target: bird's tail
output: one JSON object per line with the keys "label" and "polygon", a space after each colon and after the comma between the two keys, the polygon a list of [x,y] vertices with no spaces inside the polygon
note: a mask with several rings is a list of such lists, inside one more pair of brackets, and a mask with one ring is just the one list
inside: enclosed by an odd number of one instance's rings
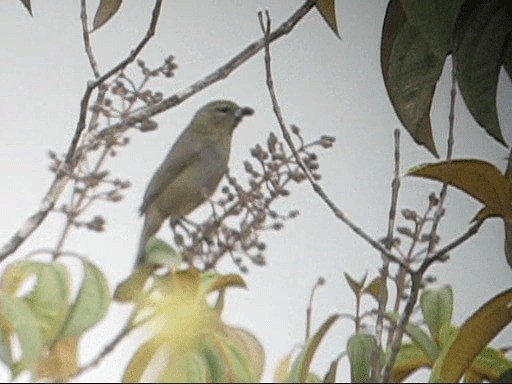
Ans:
{"label": "bird's tail", "polygon": [[158,231],[158,227],[150,224],[150,220],[146,216],[140,238],[139,243],[135,265],[135,269],[142,264],[143,264],[145,256],[145,252],[146,244],[150,237],[154,235]]}

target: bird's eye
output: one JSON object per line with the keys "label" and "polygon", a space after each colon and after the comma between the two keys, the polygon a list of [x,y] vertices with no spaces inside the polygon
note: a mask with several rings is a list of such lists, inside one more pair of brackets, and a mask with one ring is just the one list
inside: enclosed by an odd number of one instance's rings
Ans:
{"label": "bird's eye", "polygon": [[226,114],[230,112],[232,110],[227,106],[223,106],[225,107],[219,107],[218,110],[220,113]]}

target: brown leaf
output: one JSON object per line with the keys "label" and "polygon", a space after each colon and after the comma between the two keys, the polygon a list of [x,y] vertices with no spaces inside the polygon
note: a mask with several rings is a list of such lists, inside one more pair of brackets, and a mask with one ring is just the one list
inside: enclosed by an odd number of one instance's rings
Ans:
{"label": "brown leaf", "polygon": [[408,171],[408,175],[417,176],[444,182],[461,190],[484,204],[485,208],[478,214],[478,219],[482,220],[490,216],[512,217],[512,211],[510,207],[510,195],[509,190],[510,180],[506,177],[493,165],[485,161],[474,159],[463,159],[427,164],[416,167]]}
{"label": "brown leaf", "polygon": [[113,15],[117,12],[120,7],[122,0],[101,0],[96,12],[93,23],[93,30],[97,30],[111,19]]}
{"label": "brown leaf", "polygon": [[67,337],[56,342],[53,346],[48,355],[44,356],[40,361],[37,368],[37,376],[39,380],[44,379],[53,382],[67,382],[75,375],[78,370],[77,359],[77,351],[78,337]]}
{"label": "brown leaf", "polygon": [[335,0],[317,0],[316,5],[317,8],[320,13],[331,29],[339,39],[340,36],[338,31],[336,17],[335,8]]}
{"label": "brown leaf", "polygon": [[509,289],[496,296],[475,312],[465,323],[460,329],[455,339],[451,345],[445,358],[440,373],[440,382],[458,382],[462,375],[470,366],[473,360],[496,335],[509,324],[512,322],[512,289]]}

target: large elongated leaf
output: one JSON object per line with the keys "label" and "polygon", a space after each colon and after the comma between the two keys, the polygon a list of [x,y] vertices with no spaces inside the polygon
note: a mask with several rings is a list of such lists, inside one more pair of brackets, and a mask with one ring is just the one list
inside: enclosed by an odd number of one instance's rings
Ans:
{"label": "large elongated leaf", "polygon": [[452,46],[452,32],[459,9],[464,0],[431,0],[427,1],[407,0],[401,0],[401,4],[405,12],[408,21],[415,27],[422,37],[429,45],[432,51],[436,53],[442,60],[450,53]]}
{"label": "large elongated leaf", "polygon": [[484,208],[480,210],[474,219],[483,220],[489,217],[498,216],[503,218],[505,226],[505,254],[508,263],[512,269],[512,214],[511,195],[512,179],[509,166],[505,176],[493,165],[480,160],[472,159],[467,160],[457,160],[441,162],[436,164],[427,164],[416,167],[409,170],[408,175],[422,177],[436,180],[447,183],[458,188],[484,204]]}
{"label": "large elongated leaf", "polygon": [[338,366],[339,361],[337,360],[333,360],[335,361],[332,361],[329,367],[329,369],[325,375],[323,381],[323,383],[327,383],[332,384],[336,383],[337,368]]}
{"label": "large elongated leaf", "polygon": [[148,365],[161,347],[165,341],[158,337],[154,337],[141,345],[137,351],[132,357],[123,375],[122,382],[127,383],[140,382],[145,371]]}
{"label": "large elongated leaf", "polygon": [[[430,360],[431,364],[436,360],[439,354],[439,349],[436,343],[430,338],[428,334],[420,328],[414,324],[408,323],[405,329],[406,333],[412,340],[424,353]],[[386,313],[386,317],[393,321],[393,322],[398,323],[400,316],[398,313]]]}
{"label": "large elongated leaf", "polygon": [[84,271],[84,277],[79,292],[75,301],[71,307],[61,331],[62,337],[71,336],[79,336],[84,332],[97,323],[105,316],[110,302],[110,293],[107,280],[101,271],[95,266],[87,261],[83,261]]}
{"label": "large elongated leaf", "polygon": [[483,203],[485,207],[479,215],[479,219],[483,219],[490,216],[498,216],[505,217],[510,216],[510,205],[509,180],[493,165],[484,161],[473,159],[467,160],[459,160],[447,161],[434,164],[427,164],[416,167],[408,171],[408,175],[417,176],[441,181],[460,189],[474,198]]}
{"label": "large elongated leaf", "polygon": [[475,358],[494,337],[512,321],[512,289],[508,289],[493,298],[474,313],[461,327],[455,339],[451,344],[449,348],[440,370],[440,380],[443,382],[457,382],[469,367]]}
{"label": "large elongated leaf", "polygon": [[31,312],[29,307],[24,303],[22,299],[16,297],[12,297],[0,292],[0,319],[3,326],[8,326],[10,331],[16,334],[20,344],[22,353],[21,362],[21,368],[33,368],[40,356],[43,346],[43,341],[38,322]]}
{"label": "large elongated leaf", "polygon": [[512,2],[505,0],[470,0],[465,2],[461,9],[454,31],[454,39],[455,47],[454,51],[457,67],[457,78],[461,93],[469,110],[477,122],[494,138],[501,143],[505,144],[498,119],[496,104],[496,98],[498,77],[503,58],[503,54],[507,38],[512,30]]}
{"label": "large elongated leaf", "polygon": [[[161,374],[156,379],[151,381],[161,383],[200,383],[217,382],[212,374],[210,363],[207,359],[204,354],[197,351],[188,351],[179,355],[175,355],[169,356],[169,361]],[[232,382],[236,382],[234,379]]]}
{"label": "large elongated leaf", "polygon": [[340,315],[331,315],[321,326],[318,330],[307,342],[304,348],[294,362],[288,380],[290,382],[305,382],[308,376],[310,365],[314,355],[320,343],[327,332],[330,328],[338,319]]}
{"label": "large elongated leaf", "polygon": [[351,382],[364,383],[369,382],[370,377],[371,359],[372,354],[377,348],[377,343],[375,337],[372,335],[358,333],[350,337],[347,344],[347,352],[349,357],[351,369]]}
{"label": "large elongated leaf", "polygon": [[44,344],[48,345],[59,332],[68,309],[69,285],[67,270],[63,265],[56,263],[46,263],[30,261],[26,260],[10,265],[4,272],[2,276],[2,287],[4,292],[12,296],[19,295],[20,289],[29,277],[35,277],[35,284],[31,291],[25,294],[21,299],[26,303],[37,320],[44,339]]}
{"label": "large elongated leaf", "polygon": [[208,364],[211,380],[213,382],[242,382],[249,383],[256,382],[259,378],[252,375],[253,372],[250,360],[251,356],[246,354],[236,345],[230,340],[218,336],[216,337],[205,337],[199,347],[199,349],[205,357]]}
{"label": "large elongated leaf", "polygon": [[472,374],[479,377],[484,378],[489,381],[493,381],[499,379],[500,376],[509,369],[512,369],[512,361],[505,356],[502,352],[492,348],[485,348],[475,359],[468,370],[465,373],[465,381],[470,382],[467,376]]}
{"label": "large elongated leaf", "polygon": [[420,298],[420,303],[424,318],[432,336],[435,340],[439,340],[439,332],[444,325],[450,324],[453,310],[453,293],[451,287],[447,286],[439,289],[428,289],[423,292]]}
{"label": "large elongated leaf", "polygon": [[431,366],[432,362],[420,347],[416,344],[406,343],[401,346],[391,373],[391,382],[402,382],[406,378],[417,370],[423,367],[427,367]]}
{"label": "large elongated leaf", "polygon": [[37,281],[34,290],[23,299],[30,307],[32,312],[39,322],[46,346],[59,332],[68,309],[69,289],[68,272],[64,265],[54,263],[50,264],[31,262],[27,262],[36,273]]}
{"label": "large elongated leaf", "polygon": [[265,360],[265,355],[263,347],[259,341],[254,335],[247,331],[242,329],[226,326],[225,325],[223,331],[228,339],[233,342],[246,358],[250,372],[250,376],[253,381],[259,381],[263,373]]}
{"label": "large elongated leaf", "polygon": [[415,27],[408,20],[399,0],[390,0],[386,12],[383,28],[381,46],[381,67],[387,91],[393,106],[401,122],[417,143],[424,146],[434,155],[438,156],[433,138],[430,117],[430,109],[437,82],[441,74],[445,59],[434,52]]}
{"label": "large elongated leaf", "polygon": [[285,383],[289,375],[290,367],[292,359],[292,352],[290,352],[284,357],[280,360],[274,373],[274,378],[273,378],[275,383]]}

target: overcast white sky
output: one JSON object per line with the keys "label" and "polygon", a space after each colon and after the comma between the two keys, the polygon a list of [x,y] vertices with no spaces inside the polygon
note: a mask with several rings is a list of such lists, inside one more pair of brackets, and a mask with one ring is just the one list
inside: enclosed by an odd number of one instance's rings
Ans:
{"label": "overcast white sky", "polygon": [[[314,139],[325,133],[337,137],[333,150],[319,151],[323,187],[345,213],[374,237],[382,237],[386,231],[393,163],[393,129],[400,126],[385,92],[380,69],[379,46],[386,1],[341,1],[336,2],[341,40],[337,40],[316,11],[311,11],[292,33],[272,45],[274,81],[286,121],[300,126],[306,139]],[[4,243],[37,207],[53,177],[48,171],[47,150],[65,151],[75,130],[81,94],[92,75],[83,48],[79,15],[79,1],[33,1],[33,20],[18,1],[1,2],[0,43],[3,52],[0,67],[1,101],[0,166],[2,170],[0,240]],[[251,330],[263,343],[267,356],[266,380],[270,380],[278,360],[303,340],[306,308],[310,289],[320,275],[328,281],[317,293],[312,320],[316,328],[333,312],[354,312],[354,299],[343,277],[344,270],[357,278],[367,272],[374,277],[380,265],[380,255],[339,222],[306,184],[293,189],[284,209],[299,208],[302,214],[282,231],[266,235],[268,267],[250,267],[247,290],[232,290],[226,299],[225,321]],[[255,109],[255,115],[243,122],[234,135],[230,165],[233,174],[243,176],[242,162],[255,142],[263,143],[270,130],[279,135],[264,81],[263,54],[257,55],[228,78],[159,117],[160,130],[147,134],[131,133],[132,143],[109,164],[117,176],[130,179],[133,185],[122,202],[95,208],[107,218],[107,231],[101,234],[75,230],[66,247],[86,255],[106,273],[112,288],[126,276],[132,267],[142,222],[137,213],[147,182],[182,128],[186,126],[196,109],[212,99],[228,98]],[[302,3],[298,1],[180,1],[165,1],[156,36],[140,55],[152,67],[172,53],[179,67],[173,80],[158,85],[167,96],[217,68],[261,35],[256,11],[268,8],[275,27]],[[483,225],[479,234],[453,252],[448,263],[431,268],[441,284],[452,284],[455,295],[454,323],[458,324],[496,293],[510,287],[512,273],[504,258],[502,221],[494,218]],[[134,47],[147,28],[153,2],[125,1],[117,15],[91,38],[101,71],[109,68]],[[459,98],[457,103],[455,156],[484,158],[504,170],[507,151],[476,126]],[[443,244],[463,232],[480,205],[460,192],[450,188],[447,204],[447,213],[440,228]],[[133,338],[125,342],[96,368],[79,377],[78,381],[117,381],[137,344]],[[89,361],[121,326],[121,315],[128,313],[125,307],[113,305],[107,319],[87,335],[82,343],[82,362]],[[354,330],[352,324],[344,320],[333,327],[314,360],[313,369],[322,376]],[[440,153],[446,152],[445,135],[448,125],[449,67],[445,69],[435,97],[432,116],[435,137]],[[403,177],[399,206],[423,211],[429,193],[441,189],[437,183]],[[33,249],[53,246],[62,227],[62,218],[54,214],[8,261],[19,259]],[[511,83],[502,75],[497,102],[505,138],[512,143]],[[434,159],[402,130],[402,170]],[[340,366],[338,379],[345,381],[350,378],[346,360]],[[510,329],[497,338],[498,345],[512,342]],[[0,369],[0,381],[7,380],[7,372]],[[91,16],[98,2],[89,1]],[[227,262],[223,269],[235,271]]]}

